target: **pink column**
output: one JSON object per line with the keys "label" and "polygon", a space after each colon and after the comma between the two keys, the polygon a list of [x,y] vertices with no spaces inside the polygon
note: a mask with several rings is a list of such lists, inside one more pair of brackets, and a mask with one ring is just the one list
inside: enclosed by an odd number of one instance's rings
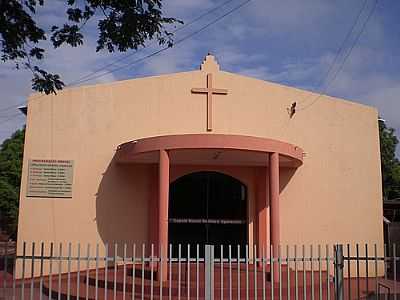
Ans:
{"label": "pink column", "polygon": [[257,223],[256,230],[258,245],[258,249],[260,256],[264,251],[268,250],[268,241],[267,243],[269,233],[268,232],[268,214],[267,210],[268,206],[268,187],[266,178],[267,174],[267,168],[261,168],[257,170],[256,176],[257,180],[256,183],[257,191],[256,189],[257,194],[256,201],[256,219]]}
{"label": "pink column", "polygon": [[155,253],[158,253],[159,249],[158,242],[158,223],[155,223],[154,220],[158,220],[158,200],[159,196],[158,187],[156,184],[158,180],[158,166],[154,166],[151,171],[152,172],[151,176],[151,181],[149,186],[150,194],[149,202],[148,219],[148,226],[149,230],[148,235],[148,245],[147,249],[149,257],[151,254],[151,244],[154,244]]}
{"label": "pink column", "polygon": [[[269,189],[270,211],[270,239],[272,247],[273,247],[274,257],[277,257],[278,251],[278,247],[280,244],[280,222],[279,199],[279,153],[275,152],[270,154],[269,159]],[[275,264],[274,273],[274,281],[277,281],[278,277],[278,264]]]}
{"label": "pink column", "polygon": [[[167,257],[166,251],[168,247],[168,224],[169,184],[169,177],[170,163],[168,154],[166,150],[160,150],[159,155],[159,198],[158,207],[159,211],[158,215],[159,219],[158,226],[158,245],[163,247],[163,254],[164,258]],[[167,264],[165,260],[162,265],[162,275],[163,281],[167,279]],[[160,278],[160,271],[157,276]]]}

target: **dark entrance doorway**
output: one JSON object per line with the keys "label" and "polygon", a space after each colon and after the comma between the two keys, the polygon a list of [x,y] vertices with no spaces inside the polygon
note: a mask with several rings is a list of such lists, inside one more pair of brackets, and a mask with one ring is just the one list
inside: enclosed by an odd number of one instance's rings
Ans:
{"label": "dark entrance doorway", "polygon": [[[170,185],[169,204],[169,243],[173,245],[173,254],[178,255],[178,244],[182,244],[181,255],[187,256],[187,245],[190,244],[191,257],[196,257],[196,245],[199,244],[199,251],[201,258],[204,254],[204,244],[232,246],[232,257],[238,256],[237,249],[239,244],[242,257],[247,241],[247,193],[246,186],[236,179],[230,176],[216,172],[196,172],[184,176],[176,180]],[[215,253],[217,257],[220,253],[220,248],[217,247]],[[228,247],[225,247],[225,257],[228,253]]]}

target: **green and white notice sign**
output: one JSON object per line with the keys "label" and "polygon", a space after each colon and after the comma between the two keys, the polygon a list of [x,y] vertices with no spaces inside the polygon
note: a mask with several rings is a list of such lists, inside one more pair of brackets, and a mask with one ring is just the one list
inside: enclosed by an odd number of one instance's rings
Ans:
{"label": "green and white notice sign", "polygon": [[57,160],[35,159],[29,160],[28,173],[28,178],[27,197],[59,198],[72,198],[73,170],[73,160]]}

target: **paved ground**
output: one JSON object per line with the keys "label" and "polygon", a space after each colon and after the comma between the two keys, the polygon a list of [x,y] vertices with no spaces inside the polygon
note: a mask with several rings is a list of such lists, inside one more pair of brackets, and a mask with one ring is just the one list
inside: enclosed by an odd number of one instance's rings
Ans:
{"label": "paved ground", "polygon": [[[368,281],[364,278],[356,279],[354,278],[349,281],[345,278],[344,287],[344,300],[395,300],[396,297],[400,300],[400,295],[396,296],[400,291],[400,282],[397,283],[391,280],[370,278]],[[17,281],[15,292],[12,288],[12,276],[8,273],[0,272],[0,300],[19,299],[49,300],[49,299],[43,292],[40,296],[39,280],[33,281],[33,289],[31,289],[31,280],[26,280],[23,289],[21,281]],[[106,291],[104,288],[104,273],[99,272],[98,277],[98,299],[104,299],[106,294],[108,299],[114,299],[113,282],[113,274],[114,270],[109,270],[108,283],[108,287]],[[321,298],[319,293],[320,291],[317,282],[313,285],[307,284],[306,289],[306,299],[328,299],[327,287],[328,282],[324,280],[323,284]],[[89,299],[95,299],[95,283],[93,283],[94,275],[90,274],[88,289]],[[75,299],[76,289],[77,277],[72,274],[70,284],[71,300]],[[80,281],[80,299],[86,299],[86,284],[84,274]],[[67,285],[66,276],[62,277],[61,299],[67,299]],[[220,300],[219,275],[216,271],[215,282],[215,299]],[[283,276],[282,300],[288,299],[288,290],[285,276]],[[137,285],[135,299],[142,299],[141,288],[141,278],[136,278]],[[302,278],[299,276],[298,300],[304,300],[302,284]],[[182,300],[187,300],[186,289],[186,283],[182,281],[180,296]],[[293,282],[293,277],[291,277],[290,291],[291,299],[295,300],[296,291]],[[57,278],[54,278],[53,285],[53,298],[57,299],[58,293],[57,289],[58,285]],[[154,281],[154,291],[153,300],[159,299],[159,292],[158,283]],[[150,295],[148,282],[145,281],[144,299],[150,299]],[[270,282],[266,282],[266,295],[267,299],[271,299],[271,287]],[[241,284],[242,293],[240,299],[246,299],[245,284],[245,277]],[[257,290],[257,298],[262,299],[263,292],[262,285],[258,283]],[[118,287],[115,293],[116,299],[123,299],[122,288]],[[224,299],[229,299],[229,293],[228,284],[224,283]],[[329,295],[331,300],[334,300],[334,295],[333,282],[329,283],[330,291]],[[232,299],[237,299],[237,293],[236,284],[233,285]],[[279,300],[279,286],[274,287],[275,299]],[[255,299],[254,289],[250,288],[249,299]],[[131,288],[127,288],[126,299],[131,299]],[[48,279],[43,279],[43,285],[44,291],[48,286]],[[192,290],[190,295],[190,299],[195,299],[196,291]],[[168,288],[163,293],[163,299],[168,299]],[[174,292],[171,299],[178,299],[178,295]],[[118,274],[116,282],[121,282],[120,277]],[[200,299],[203,298],[204,292],[200,292]],[[126,280],[132,282],[132,276]],[[200,289],[204,289],[204,284],[202,284]],[[378,288],[378,298],[375,292]],[[237,277],[235,276],[233,281],[236,282]],[[4,288],[4,282],[6,282],[6,288]],[[251,288],[252,283],[248,284]],[[174,281],[174,285],[178,284]]]}

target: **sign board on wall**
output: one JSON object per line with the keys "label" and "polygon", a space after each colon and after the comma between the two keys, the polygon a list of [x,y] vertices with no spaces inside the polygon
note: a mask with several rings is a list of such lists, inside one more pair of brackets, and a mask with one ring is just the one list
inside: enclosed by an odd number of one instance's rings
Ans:
{"label": "sign board on wall", "polygon": [[28,178],[27,197],[63,198],[72,198],[73,168],[73,161],[69,160],[47,160],[33,159],[29,160],[28,171]]}

